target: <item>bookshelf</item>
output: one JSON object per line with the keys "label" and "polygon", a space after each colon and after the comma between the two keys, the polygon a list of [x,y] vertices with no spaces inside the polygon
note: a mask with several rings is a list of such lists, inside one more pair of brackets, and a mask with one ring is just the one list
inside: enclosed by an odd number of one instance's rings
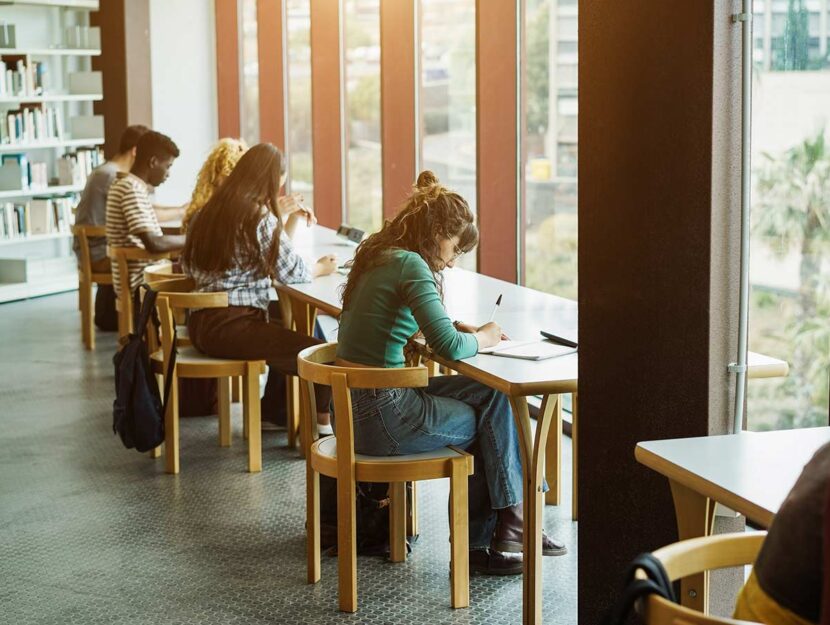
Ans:
{"label": "bookshelf", "polygon": [[71,236],[72,209],[77,203],[88,172],[103,160],[103,118],[94,114],[93,103],[103,99],[101,72],[92,71],[92,60],[101,54],[100,31],[89,26],[89,11],[98,9],[99,0],[0,0],[0,21],[14,26],[13,37],[0,33],[0,173],[0,303],[77,289],[77,271]]}

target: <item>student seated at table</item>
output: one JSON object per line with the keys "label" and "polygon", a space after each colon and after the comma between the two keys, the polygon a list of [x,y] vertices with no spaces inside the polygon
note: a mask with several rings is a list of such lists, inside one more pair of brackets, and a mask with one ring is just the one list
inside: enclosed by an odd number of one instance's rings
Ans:
{"label": "student seated at table", "polygon": [[830,585],[825,579],[825,564],[830,564],[830,462],[830,444],[826,444],[818,450],[806,466],[776,515],[747,582],[739,595],[734,616],[741,620],[780,625],[805,625],[830,622]]}
{"label": "student seated at table", "polygon": [[[108,190],[119,172],[129,172],[135,160],[137,142],[149,129],[142,125],[133,125],[127,127],[121,135],[117,154],[93,170],[88,176],[76,210],[75,225],[85,225],[104,226],[106,222],[106,204]],[[102,330],[117,330],[117,314],[115,308],[115,296],[112,285],[98,285],[95,301],[95,324]],[[106,237],[90,237],[88,241],[92,273],[108,273],[112,270],[106,251]],[[80,262],[80,241],[75,237],[73,248]]]}
{"label": "student seated at table", "polygon": [[[148,131],[138,140],[134,162],[129,172],[118,172],[108,192],[106,210],[106,223],[107,241],[110,246],[123,247],[139,247],[154,253],[177,251],[184,246],[184,237],[180,235],[164,235],[159,222],[181,217],[182,209],[154,207],[150,197],[151,189],[164,183],[175,160],[179,155],[179,149],[170,137],[155,131]],[[136,259],[128,261],[128,267],[131,291],[135,292],[142,281],[144,267],[152,261]],[[119,292],[121,279],[116,268],[112,267],[114,291]]]}
{"label": "student seated at table", "polygon": [[204,207],[222,183],[229,175],[248,148],[243,139],[223,138],[212,148],[198,174],[190,202],[186,208],[182,223],[182,230],[186,231],[189,223],[199,210]]}
{"label": "student seated at table", "polygon": [[[429,170],[420,174],[415,188],[395,218],[358,246],[344,290],[336,360],[342,366],[403,367],[408,339],[420,331],[437,355],[454,360],[474,356],[480,348],[497,345],[503,334],[494,321],[480,326],[451,321],[443,305],[441,270],[453,266],[458,258],[475,246],[479,237],[472,213],[463,197],[443,187]],[[470,569],[476,573],[501,575],[522,573],[522,468],[518,437],[507,396],[465,376],[434,376],[426,388],[352,390],[355,451],[362,454],[391,455],[426,452],[450,445],[468,448],[475,455],[475,473],[469,480]],[[560,555],[567,552],[563,544],[544,535],[543,554]]]}
{"label": "student seated at table", "polygon": [[[291,243],[291,237],[301,221],[311,224],[314,220],[313,212],[301,205],[298,194],[278,197],[286,178],[285,160],[280,150],[268,143],[254,146],[244,154],[225,182],[190,222],[182,258],[184,271],[196,281],[196,290],[204,292],[227,291],[230,305],[226,308],[200,310],[191,314],[188,325],[190,338],[197,349],[215,358],[265,359],[270,367],[284,374],[297,374],[297,352],[321,341],[284,328],[268,320],[269,295],[273,279],[287,284],[311,281],[314,277],[328,275],[336,269],[336,258],[330,255],[323,256],[310,268],[296,252]],[[329,429],[330,388],[319,386],[316,390],[317,407],[326,407],[316,417],[322,433]]]}

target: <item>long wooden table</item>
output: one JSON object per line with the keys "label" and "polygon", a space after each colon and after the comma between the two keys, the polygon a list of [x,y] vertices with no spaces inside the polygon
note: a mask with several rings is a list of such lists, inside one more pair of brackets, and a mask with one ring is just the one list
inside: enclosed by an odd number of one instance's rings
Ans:
{"label": "long wooden table", "polygon": [[[559,504],[561,490],[560,467],[562,424],[561,395],[573,393],[572,437],[573,457],[573,518],[577,519],[577,462],[578,410],[577,385],[578,357],[576,353],[542,361],[528,361],[481,354],[459,361],[446,361],[423,347],[426,356],[449,368],[505,393],[510,399],[520,440],[524,477],[524,522],[523,623],[541,623],[543,478],[547,478],[549,489],[547,503]],[[479,325],[487,320],[499,295],[503,299],[495,318],[512,340],[539,340],[541,329],[576,340],[577,334],[577,302],[457,268],[443,271],[445,305],[452,318]],[[317,310],[337,317],[341,311],[340,289],[347,276],[336,273],[305,284],[277,285],[285,315],[292,315],[299,331],[311,334]],[[334,231],[320,227],[308,229],[300,228],[295,236],[295,248],[306,257],[315,258],[325,254],[336,254],[340,265],[353,256],[355,245],[337,237]],[[788,366],[782,361],[751,353],[749,363],[749,377],[768,377],[786,375]],[[542,400],[534,431],[530,416],[528,396],[540,395]]]}
{"label": "long wooden table", "polygon": [[[665,476],[669,479],[676,512],[679,538],[683,540],[712,534],[716,501],[744,515],[762,527],[769,527],[780,506],[795,483],[802,469],[818,448],[830,441],[830,427],[815,428],[768,432],[743,432],[739,434],[641,442],[635,448],[635,457],[639,462]],[[708,611],[708,579],[704,573],[682,580],[682,604],[704,612]]]}

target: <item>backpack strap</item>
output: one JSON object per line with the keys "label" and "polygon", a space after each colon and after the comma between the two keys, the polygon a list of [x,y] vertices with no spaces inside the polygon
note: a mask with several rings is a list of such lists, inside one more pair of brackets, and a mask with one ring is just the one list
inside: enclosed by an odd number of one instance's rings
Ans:
{"label": "backpack strap", "polygon": [[[602,621],[600,625],[622,625],[627,622],[627,618],[637,601],[651,594],[655,594],[668,600],[677,603],[672,584],[661,562],[650,553],[644,553],[637,556],[630,565],[626,573],[626,585],[622,594],[615,605],[608,611]],[[646,574],[647,579],[638,579],[634,576],[639,569]]]}
{"label": "backpack strap", "polygon": [[[147,330],[147,324],[152,321],[158,333],[160,326],[160,322],[156,308],[156,302],[158,293],[145,284],[139,288],[146,289],[140,313],[137,321],[136,332],[144,340]],[[163,402],[162,403],[162,415],[166,414],[166,409],[168,403],[177,353],[177,334],[174,322],[173,329],[173,334],[171,346],[171,352],[165,356],[169,361],[168,369],[165,381]]]}

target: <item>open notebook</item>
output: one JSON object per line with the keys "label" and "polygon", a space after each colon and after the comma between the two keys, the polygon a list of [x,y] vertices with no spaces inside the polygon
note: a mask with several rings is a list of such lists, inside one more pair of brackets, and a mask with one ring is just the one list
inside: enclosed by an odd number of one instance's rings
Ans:
{"label": "open notebook", "polygon": [[479,354],[484,354],[529,360],[543,360],[569,354],[576,353],[577,349],[567,346],[559,345],[545,341],[515,341],[505,340],[492,347],[486,348],[479,350]]}

